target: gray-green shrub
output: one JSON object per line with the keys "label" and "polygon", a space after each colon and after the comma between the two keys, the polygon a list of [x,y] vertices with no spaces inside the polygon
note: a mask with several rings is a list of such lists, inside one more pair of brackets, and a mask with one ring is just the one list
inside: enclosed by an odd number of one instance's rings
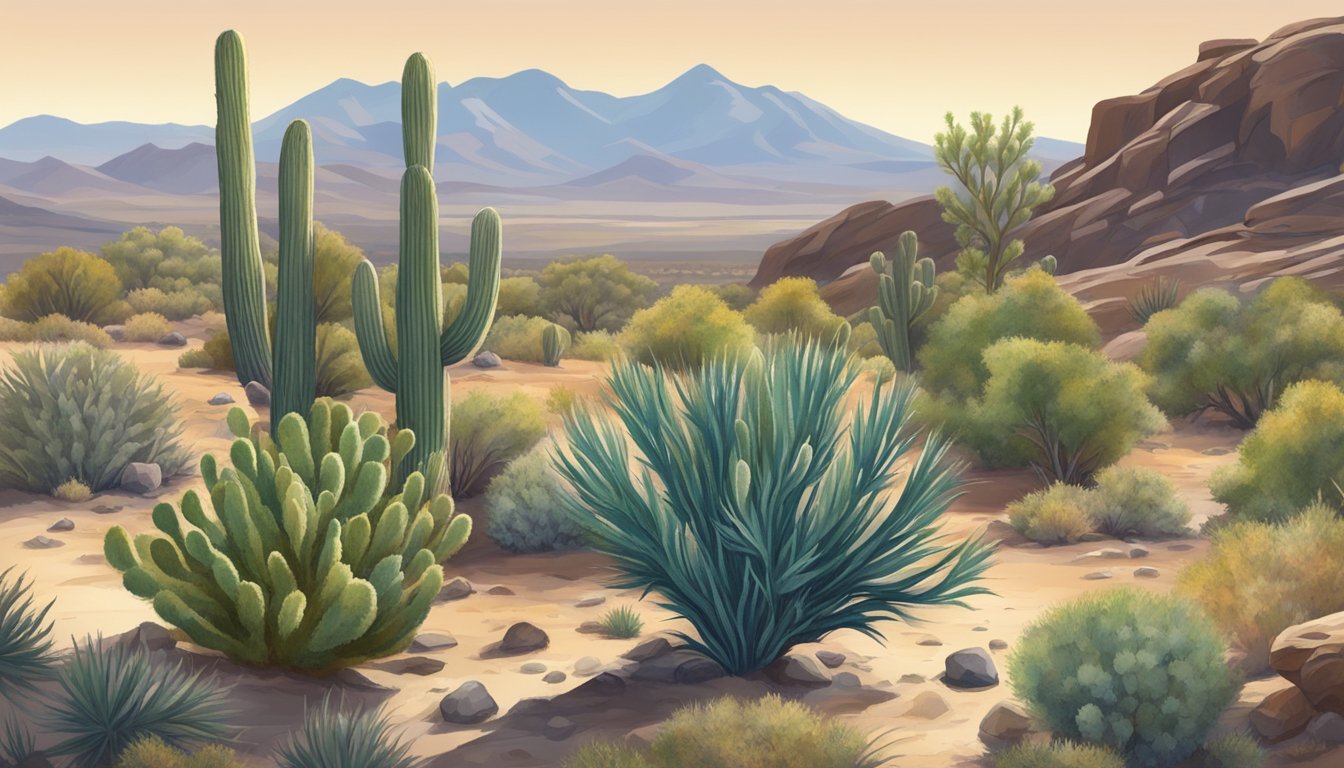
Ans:
{"label": "gray-green shrub", "polygon": [[521,391],[502,396],[476,390],[453,404],[449,441],[452,493],[457,498],[472,497],[484,492],[490,481],[510,463],[536,445],[545,434],[545,414],[541,404]]}
{"label": "gray-green shrub", "polygon": [[1152,469],[1112,466],[1097,473],[1094,500],[1088,509],[1096,529],[1103,533],[1120,538],[1131,536],[1150,538],[1178,535],[1186,532],[1191,516],[1189,508],[1178,492],[1175,486],[1167,477]]}
{"label": "gray-green shrub", "polygon": [[490,483],[484,497],[489,518],[487,533],[501,548],[517,553],[531,553],[574,548],[582,542],[583,530],[560,499],[568,492],[553,468],[547,447],[539,446],[508,464]]}
{"label": "gray-green shrub", "polygon": [[512,315],[497,318],[493,323],[481,348],[497,353],[501,358],[522,362],[543,363],[542,334],[551,323],[542,318],[522,315]]}
{"label": "gray-green shrub", "polygon": [[73,320],[61,314],[51,314],[29,324],[30,340],[38,342],[81,342],[100,349],[105,349],[113,343],[108,333],[98,326],[88,323]]}
{"label": "gray-green shrub", "polygon": [[1042,490],[1031,493],[1008,505],[1007,512],[1011,525],[1030,540],[1047,545],[1075,543],[1084,535],[1093,531],[1093,522],[1091,508],[1095,503],[1094,493],[1082,487],[1057,482]]}

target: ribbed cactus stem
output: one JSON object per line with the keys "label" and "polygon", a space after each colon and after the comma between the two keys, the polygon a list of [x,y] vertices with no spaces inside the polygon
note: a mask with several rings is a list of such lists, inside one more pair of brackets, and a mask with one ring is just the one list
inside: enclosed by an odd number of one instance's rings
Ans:
{"label": "ribbed cactus stem", "polygon": [[1039,260],[1038,264],[1042,270],[1048,274],[1053,275],[1056,273],[1058,263],[1056,257],[1052,255],[1047,255]]}
{"label": "ribbed cactus stem", "polygon": [[255,200],[255,165],[248,105],[248,82],[245,51],[241,37],[231,29],[218,36],[215,53],[217,115],[216,144],[220,198],[222,285],[227,327],[232,345],[237,377],[241,384],[257,381],[271,387],[272,375],[264,276],[261,260]]}
{"label": "ribbed cactus stem", "polygon": [[478,212],[472,222],[468,266],[468,292],[463,308],[448,328],[443,331],[440,343],[442,365],[447,366],[455,364],[472,355],[483,341],[491,325],[497,302],[502,256],[501,225],[498,213],[493,208],[485,208]]}
{"label": "ribbed cactus stem", "polygon": [[568,349],[571,339],[568,330],[556,324],[552,323],[545,328],[542,334],[543,363],[550,368],[558,366],[564,353]]}
{"label": "ribbed cactus stem", "polygon": [[418,165],[422,166],[433,174],[437,118],[434,68],[422,53],[414,53],[408,59],[403,70],[402,85],[403,138],[405,162],[408,169]]}
{"label": "ribbed cactus stem", "polygon": [[445,376],[439,348],[442,317],[442,291],[439,272],[438,243],[438,209],[433,180],[427,168],[417,165],[404,172],[401,186],[400,259],[397,288],[398,386],[396,406],[398,426],[415,430],[417,442],[397,469],[396,486],[410,473],[422,467],[430,455],[443,450],[445,426]]}
{"label": "ribbed cactus stem", "polygon": [[910,338],[910,328],[915,321],[932,307],[937,295],[937,288],[934,283],[934,265],[931,259],[917,259],[918,241],[915,232],[907,231],[900,236],[895,257],[889,260],[880,251],[871,255],[870,266],[878,275],[878,305],[870,309],[869,316],[884,352],[899,370],[912,371],[914,364],[914,356]]}
{"label": "ribbed cactus stem", "polygon": [[279,185],[279,251],[278,294],[283,300],[278,303],[276,336],[274,350],[274,381],[270,418],[272,435],[277,434],[281,419],[289,413],[308,414],[312,408],[315,396],[316,325],[313,275],[314,263],[313,200],[314,173],[311,134],[307,122],[298,119],[289,126],[284,136],[280,158]]}

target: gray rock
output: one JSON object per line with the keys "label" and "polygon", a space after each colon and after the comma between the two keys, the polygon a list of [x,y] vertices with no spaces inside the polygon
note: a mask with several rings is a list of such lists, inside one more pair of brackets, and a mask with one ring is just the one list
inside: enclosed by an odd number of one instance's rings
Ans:
{"label": "gray rock", "polygon": [[473,680],[464,683],[443,698],[440,703],[440,712],[444,721],[457,724],[473,724],[481,722],[498,713],[500,707],[481,683]]}
{"label": "gray rock", "polygon": [[967,648],[951,654],[946,658],[944,682],[950,686],[957,688],[981,688],[998,684],[999,680],[996,667],[988,652],[980,648]]}
{"label": "gray rock", "polygon": [[623,678],[609,672],[604,672],[595,676],[575,689],[575,693],[609,696],[619,695],[625,691],[627,684]]}
{"label": "gray rock", "polygon": [[973,627],[972,631],[977,632],[984,632],[988,631],[988,627],[984,626],[977,626]]}
{"label": "gray rock", "polygon": [[449,601],[462,599],[474,593],[475,590],[473,586],[467,579],[460,577],[456,577],[445,584],[441,589],[436,600],[445,601]]}
{"label": "gray rock", "polygon": [[211,397],[207,402],[210,405],[220,405],[231,404],[235,402],[234,398],[229,393],[221,392]]}
{"label": "gray rock", "polygon": [[801,653],[790,653],[776,660],[765,669],[765,673],[776,682],[783,685],[810,687],[823,687],[831,683],[831,676],[818,662],[813,656]]}
{"label": "gray rock", "polygon": [[948,712],[950,708],[944,699],[934,691],[923,691],[917,695],[901,714],[901,716],[923,719],[935,719]]}
{"label": "gray rock", "polygon": [[1129,548],[1128,556],[1132,559],[1139,559],[1149,557],[1150,552],[1146,547],[1137,545],[1135,545]]}
{"label": "gray rock", "polygon": [[544,664],[539,662],[527,662],[520,667],[520,673],[533,675],[546,673],[548,667]]}
{"label": "gray rock", "polygon": [[602,667],[602,662],[597,657],[591,656],[580,657],[575,663],[573,670],[575,675],[583,677],[591,676],[598,673]]}
{"label": "gray rock", "polygon": [[846,688],[853,688],[861,686],[861,682],[857,675],[851,672],[839,672],[834,675],[832,679],[832,684],[839,687]]}
{"label": "gray rock", "polygon": [[1032,721],[1024,708],[1014,702],[1004,701],[994,705],[981,721],[979,728],[979,739],[993,750],[1002,749],[1017,744],[1033,731]]}
{"label": "gray rock", "polygon": [[550,684],[557,684],[563,682],[567,679],[567,675],[563,672],[559,670],[553,670],[547,673],[542,677],[543,682]]}
{"label": "gray rock", "polygon": [[258,381],[251,381],[243,388],[248,401],[251,405],[259,407],[264,406],[269,406],[271,402],[271,394],[269,389]]}
{"label": "gray rock", "polygon": [[132,493],[142,494],[151,492],[159,488],[162,483],[162,470],[158,464],[150,463],[133,462],[128,464],[121,475],[119,484],[122,489]]}
{"label": "gray rock", "polygon": [[694,685],[725,677],[727,673],[718,663],[698,654],[694,654],[692,658],[678,667],[673,681],[679,684]]}
{"label": "gray rock", "polygon": [[575,732],[576,728],[576,724],[567,718],[558,715],[549,719],[544,725],[543,732],[547,739],[554,740],[562,740],[567,738]]}
{"label": "gray rock", "polygon": [[1138,578],[1156,578],[1160,576],[1160,572],[1157,568],[1145,566],[1134,569],[1133,575]]}
{"label": "gray rock", "polygon": [[50,549],[65,546],[64,542],[40,535],[32,538],[24,542],[25,547],[31,549]]}
{"label": "gray rock", "polygon": [[121,342],[125,341],[125,326],[122,324],[115,324],[113,325],[108,325],[103,327],[103,329],[113,341]]}
{"label": "gray rock", "polygon": [[68,518],[62,518],[51,525],[47,530],[49,532],[68,532],[74,530],[75,526],[74,522]]}
{"label": "gray rock", "polygon": [[1313,718],[1306,728],[1307,736],[1318,741],[1330,744],[1344,742],[1344,717],[1334,712],[1324,712]]}
{"label": "gray rock", "polygon": [[509,627],[499,645],[499,650],[504,653],[509,654],[527,653],[545,648],[549,645],[549,636],[542,630],[529,622],[519,622]]}
{"label": "gray rock", "polygon": [[149,651],[165,650],[175,648],[177,641],[166,628],[153,622],[144,622],[135,628],[121,635],[117,639],[118,644],[126,646],[138,645]]}
{"label": "gray rock", "polygon": [[1222,447],[1212,447],[1201,451],[1201,455],[1212,456],[1221,456],[1231,454],[1233,449]]}
{"label": "gray rock", "polygon": [[1008,643],[1001,639],[991,639],[988,645],[991,650],[1003,650],[1008,647]]}
{"label": "gray rock", "polygon": [[486,369],[496,368],[500,366],[502,362],[499,356],[495,353],[487,350],[483,350],[475,355],[471,363],[477,368]]}
{"label": "gray rock", "polygon": [[1113,573],[1107,569],[1102,571],[1096,571],[1085,574],[1082,578],[1085,580],[1104,580],[1113,578]]}
{"label": "gray rock", "polygon": [[173,347],[181,347],[186,346],[187,340],[185,336],[179,332],[173,331],[161,337],[157,343],[162,346]]}
{"label": "gray rock", "polygon": [[446,666],[442,660],[421,656],[412,656],[406,658],[394,659],[377,662],[371,665],[374,669],[398,675],[408,675],[426,676],[438,673]]}
{"label": "gray rock", "polygon": [[847,658],[844,653],[827,650],[819,650],[816,654],[817,659],[828,668],[834,669],[843,665]]}
{"label": "gray rock", "polygon": [[669,683],[694,684],[726,676],[724,670],[716,663],[700,654],[687,650],[676,650],[643,661],[635,669],[632,675],[633,679]]}
{"label": "gray rock", "polygon": [[498,596],[510,596],[515,595],[515,592],[506,586],[496,585],[486,590],[486,594]]}
{"label": "gray rock", "polygon": [[672,646],[666,638],[655,636],[641,642],[630,650],[621,655],[624,659],[640,662],[671,652]]}
{"label": "gray rock", "polygon": [[432,652],[450,649],[458,645],[458,641],[451,634],[439,632],[427,632],[418,634],[407,650],[418,653]]}
{"label": "gray rock", "polygon": [[582,608],[599,606],[605,603],[607,597],[600,595],[589,595],[581,598],[573,605],[578,608]]}
{"label": "gray rock", "polygon": [[917,640],[916,644],[919,646],[930,647],[935,647],[940,646],[943,644],[941,640],[936,637],[930,635],[926,635]]}

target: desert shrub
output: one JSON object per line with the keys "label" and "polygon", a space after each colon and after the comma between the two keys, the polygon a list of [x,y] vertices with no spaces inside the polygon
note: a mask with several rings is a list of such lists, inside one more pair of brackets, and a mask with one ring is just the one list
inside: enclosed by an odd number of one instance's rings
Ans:
{"label": "desert shrub", "polygon": [[1341,500],[1340,486],[1344,486],[1344,393],[1336,385],[1318,381],[1306,381],[1291,386],[1284,394],[1278,406],[1264,415],[1257,426],[1240,445],[1237,464],[1217,470],[1210,481],[1213,498],[1226,505],[1233,516],[1246,519],[1281,520],[1319,498],[1339,509]]}
{"label": "desert shrub", "polygon": [[163,288],[167,284],[183,281],[190,284],[211,283],[218,285],[221,281],[221,267],[219,254],[208,247],[198,238],[187,236],[179,227],[166,227],[157,232],[145,227],[137,227],[124,233],[117,240],[104,244],[100,254],[114,269],[120,281],[128,291],[153,287]]}
{"label": "desert shrub", "polygon": [[1017,745],[996,755],[993,760],[993,768],[1125,768],[1125,762],[1123,758],[1111,750],[1103,747],[1056,741],[1048,744],[1028,742]]}
{"label": "desert shrub", "polygon": [[[976,540],[954,546],[929,540],[961,481],[945,460],[947,444],[937,437],[928,438],[912,467],[900,461],[915,444],[907,421],[914,389],[908,385],[876,388],[854,409],[846,398],[856,375],[847,356],[830,344],[783,339],[761,353],[715,361],[691,372],[673,373],[627,361],[616,364],[608,380],[610,412],[582,406],[564,420],[567,447],[559,449],[558,469],[576,493],[564,499],[601,551],[614,557],[622,586],[658,592],[671,610],[687,618],[697,635],[686,640],[735,675],[765,667],[796,644],[814,642],[842,625],[877,635],[876,620],[904,616],[917,606],[953,603],[984,591],[975,583],[987,565],[989,550]],[[887,494],[903,468],[905,477],[899,493]],[[789,562],[787,577],[777,566]]]}
{"label": "desert shrub", "polygon": [[728,283],[712,286],[711,290],[719,296],[729,308],[735,311],[744,311],[756,298],[757,294],[753,289],[746,285],[738,283]]}
{"label": "desert shrub", "polygon": [[540,295],[541,289],[537,281],[529,277],[508,277],[500,280],[497,299],[495,317],[500,317],[512,315],[541,316],[543,312]]}
{"label": "desert shrub", "polygon": [[572,519],[559,497],[568,493],[552,467],[547,447],[537,447],[508,464],[489,484],[485,494],[486,508],[489,515],[488,534],[501,548],[517,553],[531,553],[574,548],[582,541],[582,528]]}
{"label": "desert shrub", "polygon": [[1287,627],[1318,617],[1344,610],[1344,571],[1334,566],[1344,548],[1344,520],[1323,505],[1314,505],[1282,523],[1241,522],[1216,530],[1209,555],[1180,572],[1177,590],[1195,599],[1245,656],[1243,667],[1249,672],[1260,672],[1268,667],[1269,649],[1275,637]]}
{"label": "desert shrub", "polygon": [[136,741],[122,752],[116,763],[115,768],[246,768],[244,764],[233,751],[220,745],[208,745],[189,753],[169,745],[156,736],[150,736]]}
{"label": "desert shrub", "polygon": [[541,363],[543,361],[542,334],[551,323],[542,318],[519,315],[498,317],[493,323],[481,348],[497,353],[501,358],[523,362]]}
{"label": "desert shrub", "polygon": [[156,313],[170,320],[181,320],[200,315],[215,308],[215,304],[195,287],[167,292],[155,287],[131,290],[127,295],[126,300],[132,310],[137,313]]}
{"label": "desert shrub", "polygon": [[227,420],[236,437],[230,452],[231,468],[220,472],[212,455],[201,458],[201,471],[213,516],[194,490],[183,495],[180,511],[167,502],[155,507],[153,519],[158,531],[131,538],[122,526],[113,526],[104,539],[106,561],[122,573],[126,589],[152,603],[157,615],[185,632],[193,642],[250,665],[270,665],[321,673],[398,652],[410,643],[444,581],[440,563],[462,547],[471,529],[470,518],[456,514],[451,497],[436,492],[443,480],[438,472],[410,474],[400,494],[388,494],[389,466],[400,462],[413,444],[413,433],[403,429],[389,442],[382,419],[372,412],[356,417],[347,406],[319,398],[306,419],[298,413],[287,414],[278,425],[278,443],[250,425],[242,409],[232,409]]}
{"label": "desert shrub", "polygon": [[580,397],[574,390],[562,384],[558,384],[550,387],[545,405],[547,412],[557,416],[563,416],[569,413],[578,404]]}
{"label": "desert shrub", "polygon": [[316,330],[315,364],[316,372],[316,395],[320,397],[338,397],[371,386],[372,382],[363,361],[355,333],[342,325],[331,323],[321,323]]}
{"label": "desert shrub", "polygon": [[414,768],[422,763],[410,755],[410,742],[395,734],[389,717],[382,708],[354,710],[339,706],[328,696],[321,705],[308,711],[303,728],[279,748],[277,755],[279,768]]}
{"label": "desert shrub", "polygon": [[1153,376],[1152,399],[1168,414],[1179,415],[1210,409],[1222,412],[1243,428],[1252,428],[1266,410],[1275,407],[1280,393],[1296,382],[1313,378],[1338,380],[1344,371],[1344,316],[1323,293],[1301,278],[1278,278],[1246,304],[1224,291],[1206,288],[1189,295],[1177,308],[1154,315],[1145,327],[1147,341],[1139,363]]}
{"label": "desert shrub", "polygon": [[58,485],[52,492],[52,496],[58,499],[76,503],[85,501],[92,496],[92,492],[90,488],[79,480],[73,478]]}
{"label": "desert shrub", "polygon": [[613,358],[620,353],[620,344],[614,335],[606,331],[596,331],[577,334],[576,339],[568,354],[569,358],[600,362],[604,362]]}
{"label": "desert shrub", "polygon": [[0,317],[0,341],[15,342],[28,342],[33,340],[33,332],[31,324],[5,317]]}
{"label": "desert shrub", "polygon": [[1246,733],[1224,734],[1211,740],[1205,746],[1205,767],[1210,768],[1261,768],[1266,760],[1267,754],[1254,737]]}
{"label": "desert shrub", "polygon": [[96,492],[115,486],[128,463],[159,463],[165,477],[175,475],[189,459],[180,442],[181,428],[175,405],[154,377],[139,372],[132,364],[114,353],[80,344],[17,351],[12,364],[0,374],[0,433],[6,434],[7,449],[0,453],[0,486],[48,494],[70,479],[77,479]]}
{"label": "desert shrub", "polygon": [[194,368],[211,369],[217,367],[214,358],[204,349],[188,349],[179,356],[178,361],[179,368]]}
{"label": "desert shrub", "polygon": [[548,264],[536,278],[540,288],[539,300],[542,308],[549,316],[572,330],[587,332],[599,330],[617,331],[629,320],[634,312],[646,306],[657,287],[655,281],[631,271],[625,263],[610,254],[587,258],[559,260]]}
{"label": "desert shrub", "polygon": [[637,312],[621,335],[622,346],[639,362],[651,365],[656,363],[669,368],[694,368],[718,357],[743,354],[751,349],[753,332],[741,314],[731,310],[715,294],[699,286],[677,286],[671,293],[648,308]]}
{"label": "desert shrub", "polygon": [[208,354],[213,362],[213,367],[222,370],[234,370],[235,366],[230,339],[227,330],[221,330],[211,333],[203,344],[203,351]]}
{"label": "desert shrub", "polygon": [[99,325],[117,322],[126,316],[128,307],[120,298],[122,284],[112,265],[94,254],[67,247],[61,247],[54,251],[44,253],[25,262],[18,271],[10,275],[0,296],[0,313],[6,317],[31,322],[50,315],[59,314],[75,320]]}
{"label": "desert shrub", "polygon": [[1007,508],[1010,524],[1030,540],[1047,545],[1075,543],[1082,536],[1094,530],[1092,509],[1096,501],[1094,493],[1079,486],[1062,483],[1055,483],[1045,489],[1031,493],[1010,504]]}
{"label": "desert shrub", "polygon": [[848,348],[852,354],[863,359],[868,359],[884,355],[874,327],[869,321],[865,320],[853,325],[849,339]]}
{"label": "desert shrub", "polygon": [[314,227],[314,255],[313,269],[314,297],[316,304],[316,320],[319,324],[328,323],[339,323],[353,317],[352,290],[353,275],[357,266],[364,261],[365,255],[359,247],[351,243],[339,232],[325,228],[319,224]]}
{"label": "desert shrub", "polygon": [[785,277],[764,288],[757,299],[743,313],[746,320],[759,332],[765,334],[778,334],[797,333],[806,337],[827,340],[833,337],[845,319],[833,313],[828,304],[822,299],[816,282],[810,278],[798,277]]}
{"label": "desert shrub", "polygon": [[112,339],[103,329],[93,324],[72,320],[63,315],[53,314],[44,317],[30,324],[31,340],[39,342],[82,342],[92,347],[104,349],[112,344]]}
{"label": "desert shrub", "polygon": [[1161,768],[1174,765],[1192,754],[1201,744],[1223,710],[1235,699],[1241,683],[1223,662],[1225,647],[1217,630],[1191,601],[1132,588],[1119,588],[1087,596],[1050,610],[1025,631],[1008,663],[1013,692],[1027,706],[1033,717],[1059,737],[1107,746],[1124,755],[1130,768]]}
{"label": "desert shrub", "polygon": [[219,741],[230,733],[225,719],[231,714],[228,689],[218,686],[198,673],[186,671],[180,663],[168,663],[152,657],[142,646],[118,643],[105,645],[93,639],[75,644],[72,655],[63,662],[56,675],[59,688],[38,720],[47,731],[65,738],[47,753],[71,757],[73,765],[88,768],[107,765],[135,741],[153,736],[174,747],[182,748],[196,743]]}
{"label": "desert shrub", "polygon": [[453,404],[449,438],[451,457],[451,487],[455,497],[464,498],[479,495],[507,465],[536,445],[545,434],[545,419],[541,404],[520,391],[502,397],[477,389]]}
{"label": "desert shrub", "polygon": [[1170,280],[1160,275],[1147,285],[1143,286],[1128,304],[1128,310],[1131,317],[1142,327],[1157,313],[1177,306],[1179,302],[1180,280]]}
{"label": "desert shrub", "polygon": [[748,702],[727,696],[704,704],[694,704],[677,711],[664,723],[645,752],[600,742],[580,748],[566,764],[567,768],[681,768],[685,766],[715,766],[719,768],[747,768],[754,765],[775,768],[859,768],[876,764],[867,740],[852,728],[821,716],[799,702],[785,700],[773,693]]}
{"label": "desert shrub", "polygon": [[876,383],[884,384],[896,378],[898,372],[894,364],[884,356],[857,360],[857,369],[860,375],[871,375]]}
{"label": "desert shrub", "polygon": [[629,639],[639,636],[643,627],[643,620],[629,604],[608,610],[599,620],[604,633],[611,637],[622,639]]}
{"label": "desert shrub", "polygon": [[1146,377],[1136,366],[1110,361],[1103,354],[1074,344],[1019,338],[1000,341],[985,351],[983,357],[988,375],[982,398],[971,401],[962,438],[990,466],[1018,466],[1029,463],[1046,480],[1078,484],[1088,482],[1094,473],[1120,459],[1142,438],[1154,433],[1165,424],[1160,412],[1146,399]]}
{"label": "desert shrub", "polygon": [[150,312],[133,315],[125,320],[124,333],[127,341],[136,342],[155,342],[172,331],[172,327],[167,318],[160,314]]}
{"label": "desert shrub", "polygon": [[17,703],[16,695],[34,692],[34,683],[50,677],[55,664],[54,645],[52,641],[52,625],[48,617],[54,603],[49,602],[44,606],[35,603],[30,584],[24,576],[11,576],[13,566],[0,573],[0,695]]}
{"label": "desert shrub", "polygon": [[1131,535],[1150,538],[1177,535],[1186,532],[1190,517],[1190,510],[1171,481],[1160,473],[1150,469],[1112,466],[1096,474],[1095,502],[1088,509],[1096,529],[1109,535],[1121,538]]}

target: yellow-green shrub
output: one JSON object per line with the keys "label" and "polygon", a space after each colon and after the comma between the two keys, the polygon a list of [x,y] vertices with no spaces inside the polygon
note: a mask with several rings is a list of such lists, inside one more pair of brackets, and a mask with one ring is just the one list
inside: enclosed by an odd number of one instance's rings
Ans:
{"label": "yellow-green shrub", "polygon": [[124,325],[124,333],[126,341],[137,342],[156,342],[172,331],[172,325],[165,316],[152,312],[144,312],[127,318]]}
{"label": "yellow-green shrub", "polygon": [[181,320],[200,315],[215,308],[214,303],[194,286],[189,288],[171,291],[165,291],[157,287],[144,288],[132,290],[127,294],[126,301],[134,312],[141,313],[151,312],[159,314],[170,320]]}
{"label": "yellow-green shrub", "polygon": [[128,315],[128,306],[120,298],[122,282],[112,265],[94,254],[68,247],[62,247],[27,260],[8,280],[0,297],[0,314],[17,320],[32,321],[51,315],[59,314],[78,321],[99,324],[115,323]]}
{"label": "yellow-green shrub", "polygon": [[452,492],[456,498],[472,497],[483,492],[491,480],[503,470],[505,466],[537,444],[545,434],[545,417],[541,404],[522,392],[501,396],[477,389],[453,404],[449,441]]}
{"label": "yellow-green shrub", "polygon": [[1072,543],[1093,530],[1091,507],[1095,501],[1090,491],[1079,486],[1056,483],[1045,489],[1031,493],[1009,505],[1007,509],[1011,525],[1030,540],[1047,545]]}
{"label": "yellow-green shrub", "polygon": [[92,496],[92,491],[87,485],[77,479],[71,478],[57,486],[52,492],[52,496],[60,500],[78,503],[86,500]]}
{"label": "yellow-green shrub", "polygon": [[569,358],[598,362],[604,362],[611,359],[620,353],[620,345],[615,335],[608,331],[578,332],[575,342],[567,353]]}
{"label": "yellow-green shrub", "polygon": [[543,361],[542,334],[550,323],[543,318],[523,315],[513,315],[496,318],[481,348],[491,351],[505,359],[523,362],[539,363]]}
{"label": "yellow-green shrub", "polygon": [[1121,756],[1108,748],[1090,745],[1081,745],[1070,742],[1055,742],[1050,744],[1028,743],[1020,744],[996,755],[993,760],[993,768],[1125,768],[1125,761]]}
{"label": "yellow-green shrub", "polygon": [[5,317],[0,317],[0,341],[11,342],[28,342],[33,340],[33,330],[31,324]]}
{"label": "yellow-green shrub", "polygon": [[637,311],[621,335],[622,346],[638,361],[647,364],[657,363],[669,368],[693,368],[719,356],[731,356],[751,351],[754,335],[742,314],[732,310],[713,292],[698,286],[679,286],[649,308]]}
{"label": "yellow-green shrub", "polygon": [[41,342],[83,342],[97,348],[106,348],[112,344],[112,339],[103,329],[93,324],[75,321],[63,315],[54,314],[43,317],[30,325],[31,340]]}
{"label": "yellow-green shrub", "polygon": [[833,312],[830,307],[821,297],[817,283],[813,279],[802,277],[785,277],[764,288],[757,299],[743,313],[746,320],[759,332],[765,334],[780,334],[797,333],[804,336],[828,341],[845,321]]}
{"label": "yellow-green shrub", "polygon": [[200,748],[189,754],[183,751],[168,745],[155,735],[137,740],[123,751],[117,761],[116,768],[245,768],[246,764],[231,750],[220,745],[208,745]]}

